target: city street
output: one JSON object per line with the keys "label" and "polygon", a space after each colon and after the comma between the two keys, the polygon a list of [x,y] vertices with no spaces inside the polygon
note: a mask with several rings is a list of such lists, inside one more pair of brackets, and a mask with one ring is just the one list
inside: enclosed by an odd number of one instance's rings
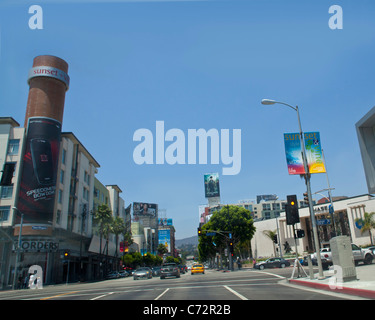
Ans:
{"label": "city street", "polygon": [[207,269],[205,274],[199,274],[191,275],[190,273],[182,274],[180,278],[167,278],[162,280],[158,277],[146,280],[133,280],[133,277],[109,280],[92,283],[81,283],[65,285],[46,286],[42,289],[7,291],[0,292],[0,300],[115,300],[162,301],[167,300],[190,301],[201,301],[216,300],[220,301],[247,300],[325,300],[348,299],[353,297],[345,296],[291,285],[287,284],[285,277],[289,278],[292,272],[292,266],[284,269],[273,269],[262,271],[257,271],[253,269],[244,269],[231,272],[225,272]]}

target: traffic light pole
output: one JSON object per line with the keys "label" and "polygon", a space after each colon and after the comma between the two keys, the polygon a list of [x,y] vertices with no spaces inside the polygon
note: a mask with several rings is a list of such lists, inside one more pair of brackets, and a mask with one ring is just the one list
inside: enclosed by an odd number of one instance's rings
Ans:
{"label": "traffic light pole", "polygon": [[307,162],[304,142],[303,135],[298,106],[294,107],[286,103],[278,101],[267,99],[263,99],[261,104],[266,105],[281,104],[289,107],[297,112],[298,121],[300,133],[300,137],[302,148],[302,155],[305,172],[304,176],[306,181],[307,191],[309,202],[310,217],[312,226],[316,253],[317,253],[317,260],[319,272],[319,280],[324,278],[320,253],[320,249],[316,222],[312,202],[312,197],[310,181],[310,175]]}
{"label": "traffic light pole", "polygon": [[[205,231],[207,233],[211,233],[209,232],[216,233],[217,233],[225,237],[225,239],[229,241],[229,242],[232,241],[232,231],[226,231],[208,230],[201,230],[201,228],[198,228],[198,235],[199,237],[202,233],[202,231]],[[228,269],[229,269],[233,271],[233,264],[232,253],[230,249],[230,245],[229,247],[227,242],[227,251],[229,251],[229,265]],[[225,233],[228,233],[229,235],[228,237]]]}
{"label": "traffic light pole", "polygon": [[319,275],[319,280],[324,278],[321,258],[320,253],[320,248],[316,221],[312,201],[312,197],[310,179],[310,175],[306,157],[306,153],[303,134],[300,118],[298,106],[294,109],[297,111],[298,121],[300,132],[300,137],[302,149],[302,157],[305,171],[304,175],[307,189],[307,193],[309,201],[310,220],[312,225],[314,241],[318,267]]}

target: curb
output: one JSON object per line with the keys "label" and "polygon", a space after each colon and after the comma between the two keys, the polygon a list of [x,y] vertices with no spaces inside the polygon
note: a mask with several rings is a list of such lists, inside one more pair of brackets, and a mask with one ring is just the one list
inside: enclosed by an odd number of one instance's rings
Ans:
{"label": "curb", "polygon": [[344,287],[335,289],[331,288],[328,284],[316,283],[306,281],[289,279],[289,283],[305,286],[312,287],[312,288],[324,290],[333,292],[337,293],[341,293],[345,294],[358,296],[371,299],[375,299],[375,292],[374,290],[370,290],[355,288]]}

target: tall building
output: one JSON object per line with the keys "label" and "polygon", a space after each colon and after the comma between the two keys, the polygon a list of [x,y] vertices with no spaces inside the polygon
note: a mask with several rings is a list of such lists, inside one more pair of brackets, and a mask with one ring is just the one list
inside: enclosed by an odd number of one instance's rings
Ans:
{"label": "tall building", "polygon": [[375,193],[375,106],[370,111],[359,120],[356,124],[357,138],[358,136],[360,150],[362,158],[365,175],[369,194]]}
{"label": "tall building", "polygon": [[[0,167],[1,173],[0,195],[0,288],[7,288],[14,285],[28,274],[30,266],[37,265],[42,269],[42,283],[59,283],[67,281],[88,280],[100,278],[103,274],[104,250],[100,251],[99,238],[95,232],[93,217],[98,204],[107,203],[114,214],[123,218],[129,230],[130,211],[125,209],[125,201],[120,197],[121,189],[114,185],[102,188],[102,184],[95,178],[100,165],[72,132],[61,132],[65,95],[69,87],[68,64],[61,59],[51,56],[40,56],[35,58],[27,80],[30,86],[25,121],[25,128],[21,128],[18,122],[10,117],[0,117]],[[119,242],[123,239],[115,239],[112,235],[106,245],[105,258],[106,266],[115,265],[117,252],[111,248],[119,248]]]}

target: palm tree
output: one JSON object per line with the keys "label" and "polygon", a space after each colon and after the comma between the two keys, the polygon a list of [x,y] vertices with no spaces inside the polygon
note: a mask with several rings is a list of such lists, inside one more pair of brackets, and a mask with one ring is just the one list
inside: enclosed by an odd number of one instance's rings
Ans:
{"label": "palm tree", "polygon": [[[118,236],[125,233],[126,229],[125,223],[123,219],[117,216],[117,217],[114,218],[111,223],[111,234],[112,232],[115,236],[115,243],[116,247],[115,252],[115,257],[117,261],[118,249]],[[118,267],[118,264],[116,264],[116,271]]]}
{"label": "palm tree", "polygon": [[273,242],[274,255],[276,258],[276,253],[275,244],[274,240],[277,235],[277,230],[272,231],[270,230],[265,230],[264,229],[263,234],[267,237]]}
{"label": "palm tree", "polygon": [[364,218],[359,218],[355,219],[355,222],[360,222],[362,223],[361,234],[366,233],[364,232],[368,231],[370,237],[371,245],[373,245],[373,239],[371,231],[373,229],[375,229],[375,219],[374,221],[375,212],[367,213],[366,211],[364,214]]}
{"label": "palm tree", "polygon": [[100,259],[101,261],[102,249],[102,239],[104,234],[107,233],[108,226],[112,218],[112,212],[110,208],[105,204],[103,204],[98,206],[97,210],[95,210],[94,215],[94,224],[99,227],[100,243],[100,249],[99,251]]}

